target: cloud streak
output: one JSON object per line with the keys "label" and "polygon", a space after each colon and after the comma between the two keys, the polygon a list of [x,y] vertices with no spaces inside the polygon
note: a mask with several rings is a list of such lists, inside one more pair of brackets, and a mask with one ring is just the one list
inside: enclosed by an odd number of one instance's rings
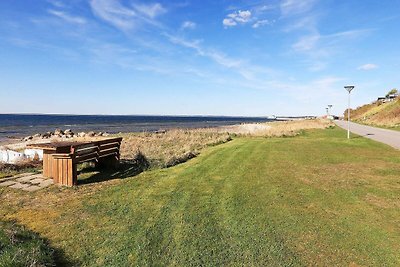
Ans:
{"label": "cloud streak", "polygon": [[283,0],[280,6],[283,17],[284,16],[298,15],[306,12],[311,10],[317,1],[315,0]]}
{"label": "cloud streak", "polygon": [[198,25],[194,22],[190,21],[184,21],[181,26],[181,30],[189,29],[192,30],[196,28],[197,26]]}
{"label": "cloud streak", "polygon": [[49,8],[48,13],[57,17],[69,23],[77,24],[81,24],[82,25],[87,23],[86,19],[82,18],[83,17],[74,16],[70,15],[63,11],[59,11],[51,9],[50,10]]}
{"label": "cloud streak", "polygon": [[155,18],[167,12],[167,11],[160,3],[150,4],[136,4],[131,7],[125,6],[121,4],[118,0],[91,0],[90,4],[92,11],[96,16],[105,21],[109,23],[115,27],[123,31],[128,31],[136,29],[143,24],[150,24],[154,26],[160,27],[161,25],[155,21]]}
{"label": "cloud streak", "polygon": [[367,64],[362,65],[357,68],[358,70],[362,70],[367,71],[377,69],[379,66],[375,64],[369,63]]}

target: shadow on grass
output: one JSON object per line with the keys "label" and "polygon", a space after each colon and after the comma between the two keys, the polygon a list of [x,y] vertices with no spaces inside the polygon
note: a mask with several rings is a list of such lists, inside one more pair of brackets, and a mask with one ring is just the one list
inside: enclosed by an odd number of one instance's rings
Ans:
{"label": "shadow on grass", "polygon": [[0,266],[77,266],[77,263],[72,261],[66,257],[65,253],[61,249],[55,248],[51,246],[49,240],[42,237],[39,234],[28,229],[24,226],[18,224],[14,221],[0,221]]}
{"label": "shadow on grass", "polygon": [[135,176],[139,174],[149,168],[150,164],[146,157],[142,154],[138,154],[135,159],[131,160],[121,160],[117,168],[96,168],[93,164],[88,166],[84,166],[78,173],[78,185],[96,183],[102,182],[115,179],[123,179]]}
{"label": "shadow on grass", "polygon": [[362,137],[372,136],[376,134],[368,133],[364,135],[362,135],[352,136],[351,139],[364,138]]}

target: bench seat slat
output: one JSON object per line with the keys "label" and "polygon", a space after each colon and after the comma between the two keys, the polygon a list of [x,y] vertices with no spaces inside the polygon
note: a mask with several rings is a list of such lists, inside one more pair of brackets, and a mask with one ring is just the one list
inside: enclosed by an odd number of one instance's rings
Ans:
{"label": "bench seat slat", "polygon": [[117,148],[111,148],[113,149],[109,149],[100,151],[99,156],[101,157],[105,157],[106,155],[115,154],[115,155],[119,154],[119,149]]}
{"label": "bench seat slat", "polygon": [[108,143],[110,144],[106,144],[100,145],[100,150],[105,150],[111,148],[118,147],[116,148],[120,147],[120,144],[118,143]]}
{"label": "bench seat slat", "polygon": [[75,158],[75,162],[80,162],[85,161],[90,158],[91,159],[95,159],[99,157],[99,154],[97,152],[93,152],[88,154],[77,156]]}
{"label": "bench seat slat", "polygon": [[87,148],[83,149],[75,150],[74,154],[77,156],[79,156],[89,154],[95,152],[97,152],[98,148],[96,147],[90,147],[92,148]]}

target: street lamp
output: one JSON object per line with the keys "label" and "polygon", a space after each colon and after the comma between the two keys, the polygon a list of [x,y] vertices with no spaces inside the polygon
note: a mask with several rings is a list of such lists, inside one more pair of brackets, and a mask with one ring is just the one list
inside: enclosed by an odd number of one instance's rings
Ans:
{"label": "street lamp", "polygon": [[344,87],[348,92],[349,93],[348,98],[348,129],[347,138],[350,139],[350,94],[352,90],[353,90],[355,86],[344,86]]}
{"label": "street lamp", "polygon": [[329,111],[329,115],[331,115],[331,108],[334,106],[332,105],[328,105]]}
{"label": "street lamp", "polygon": [[327,106],[326,109],[327,116],[329,116],[329,108]]}

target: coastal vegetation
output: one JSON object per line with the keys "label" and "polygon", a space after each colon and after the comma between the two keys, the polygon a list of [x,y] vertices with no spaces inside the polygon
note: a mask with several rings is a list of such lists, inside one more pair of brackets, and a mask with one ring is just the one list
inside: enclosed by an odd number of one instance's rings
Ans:
{"label": "coastal vegetation", "polygon": [[[400,130],[400,97],[398,97],[392,101],[386,102],[377,101],[370,104],[367,104],[357,108],[358,109],[351,110],[351,117],[353,121],[364,124],[374,126],[392,129]],[[394,91],[392,90],[386,95],[390,95]]]}
{"label": "coastal vegetation", "polygon": [[133,177],[83,185],[73,188],[52,187],[29,194],[2,188],[0,192],[0,217],[4,220],[13,220],[49,240],[51,246],[61,252],[57,259],[66,265],[101,266],[155,265],[190,266],[207,265],[214,266],[229,265],[296,266],[309,265],[332,266],[399,266],[400,230],[398,220],[400,216],[399,188],[400,152],[366,138],[345,139],[345,130],[331,127],[327,129],[317,129],[302,131],[294,137],[235,137],[231,142],[203,149],[199,156],[185,163],[171,168],[150,170]]}
{"label": "coastal vegetation", "polygon": [[221,133],[205,129],[201,130],[192,129],[192,130],[176,129],[158,133],[145,132],[141,133],[132,133],[120,134],[116,136],[124,137],[121,146],[121,158],[127,160],[134,160],[138,157],[145,157],[150,168],[160,168],[169,167],[185,161],[198,155],[200,150],[208,146],[211,146],[227,142],[231,140],[231,136],[228,132]]}
{"label": "coastal vegetation", "polygon": [[229,142],[234,136],[252,136],[275,137],[286,137],[295,136],[307,129],[323,129],[332,126],[332,122],[325,120],[301,120],[297,121],[275,122],[268,123],[246,124],[222,127],[197,129],[178,129],[157,133],[146,132],[140,133],[130,133],[116,135],[123,138],[123,142],[121,146],[121,158],[129,160],[134,160],[137,156],[145,157],[148,162],[150,168],[160,168],[173,166],[186,161],[198,155],[203,148]]}

